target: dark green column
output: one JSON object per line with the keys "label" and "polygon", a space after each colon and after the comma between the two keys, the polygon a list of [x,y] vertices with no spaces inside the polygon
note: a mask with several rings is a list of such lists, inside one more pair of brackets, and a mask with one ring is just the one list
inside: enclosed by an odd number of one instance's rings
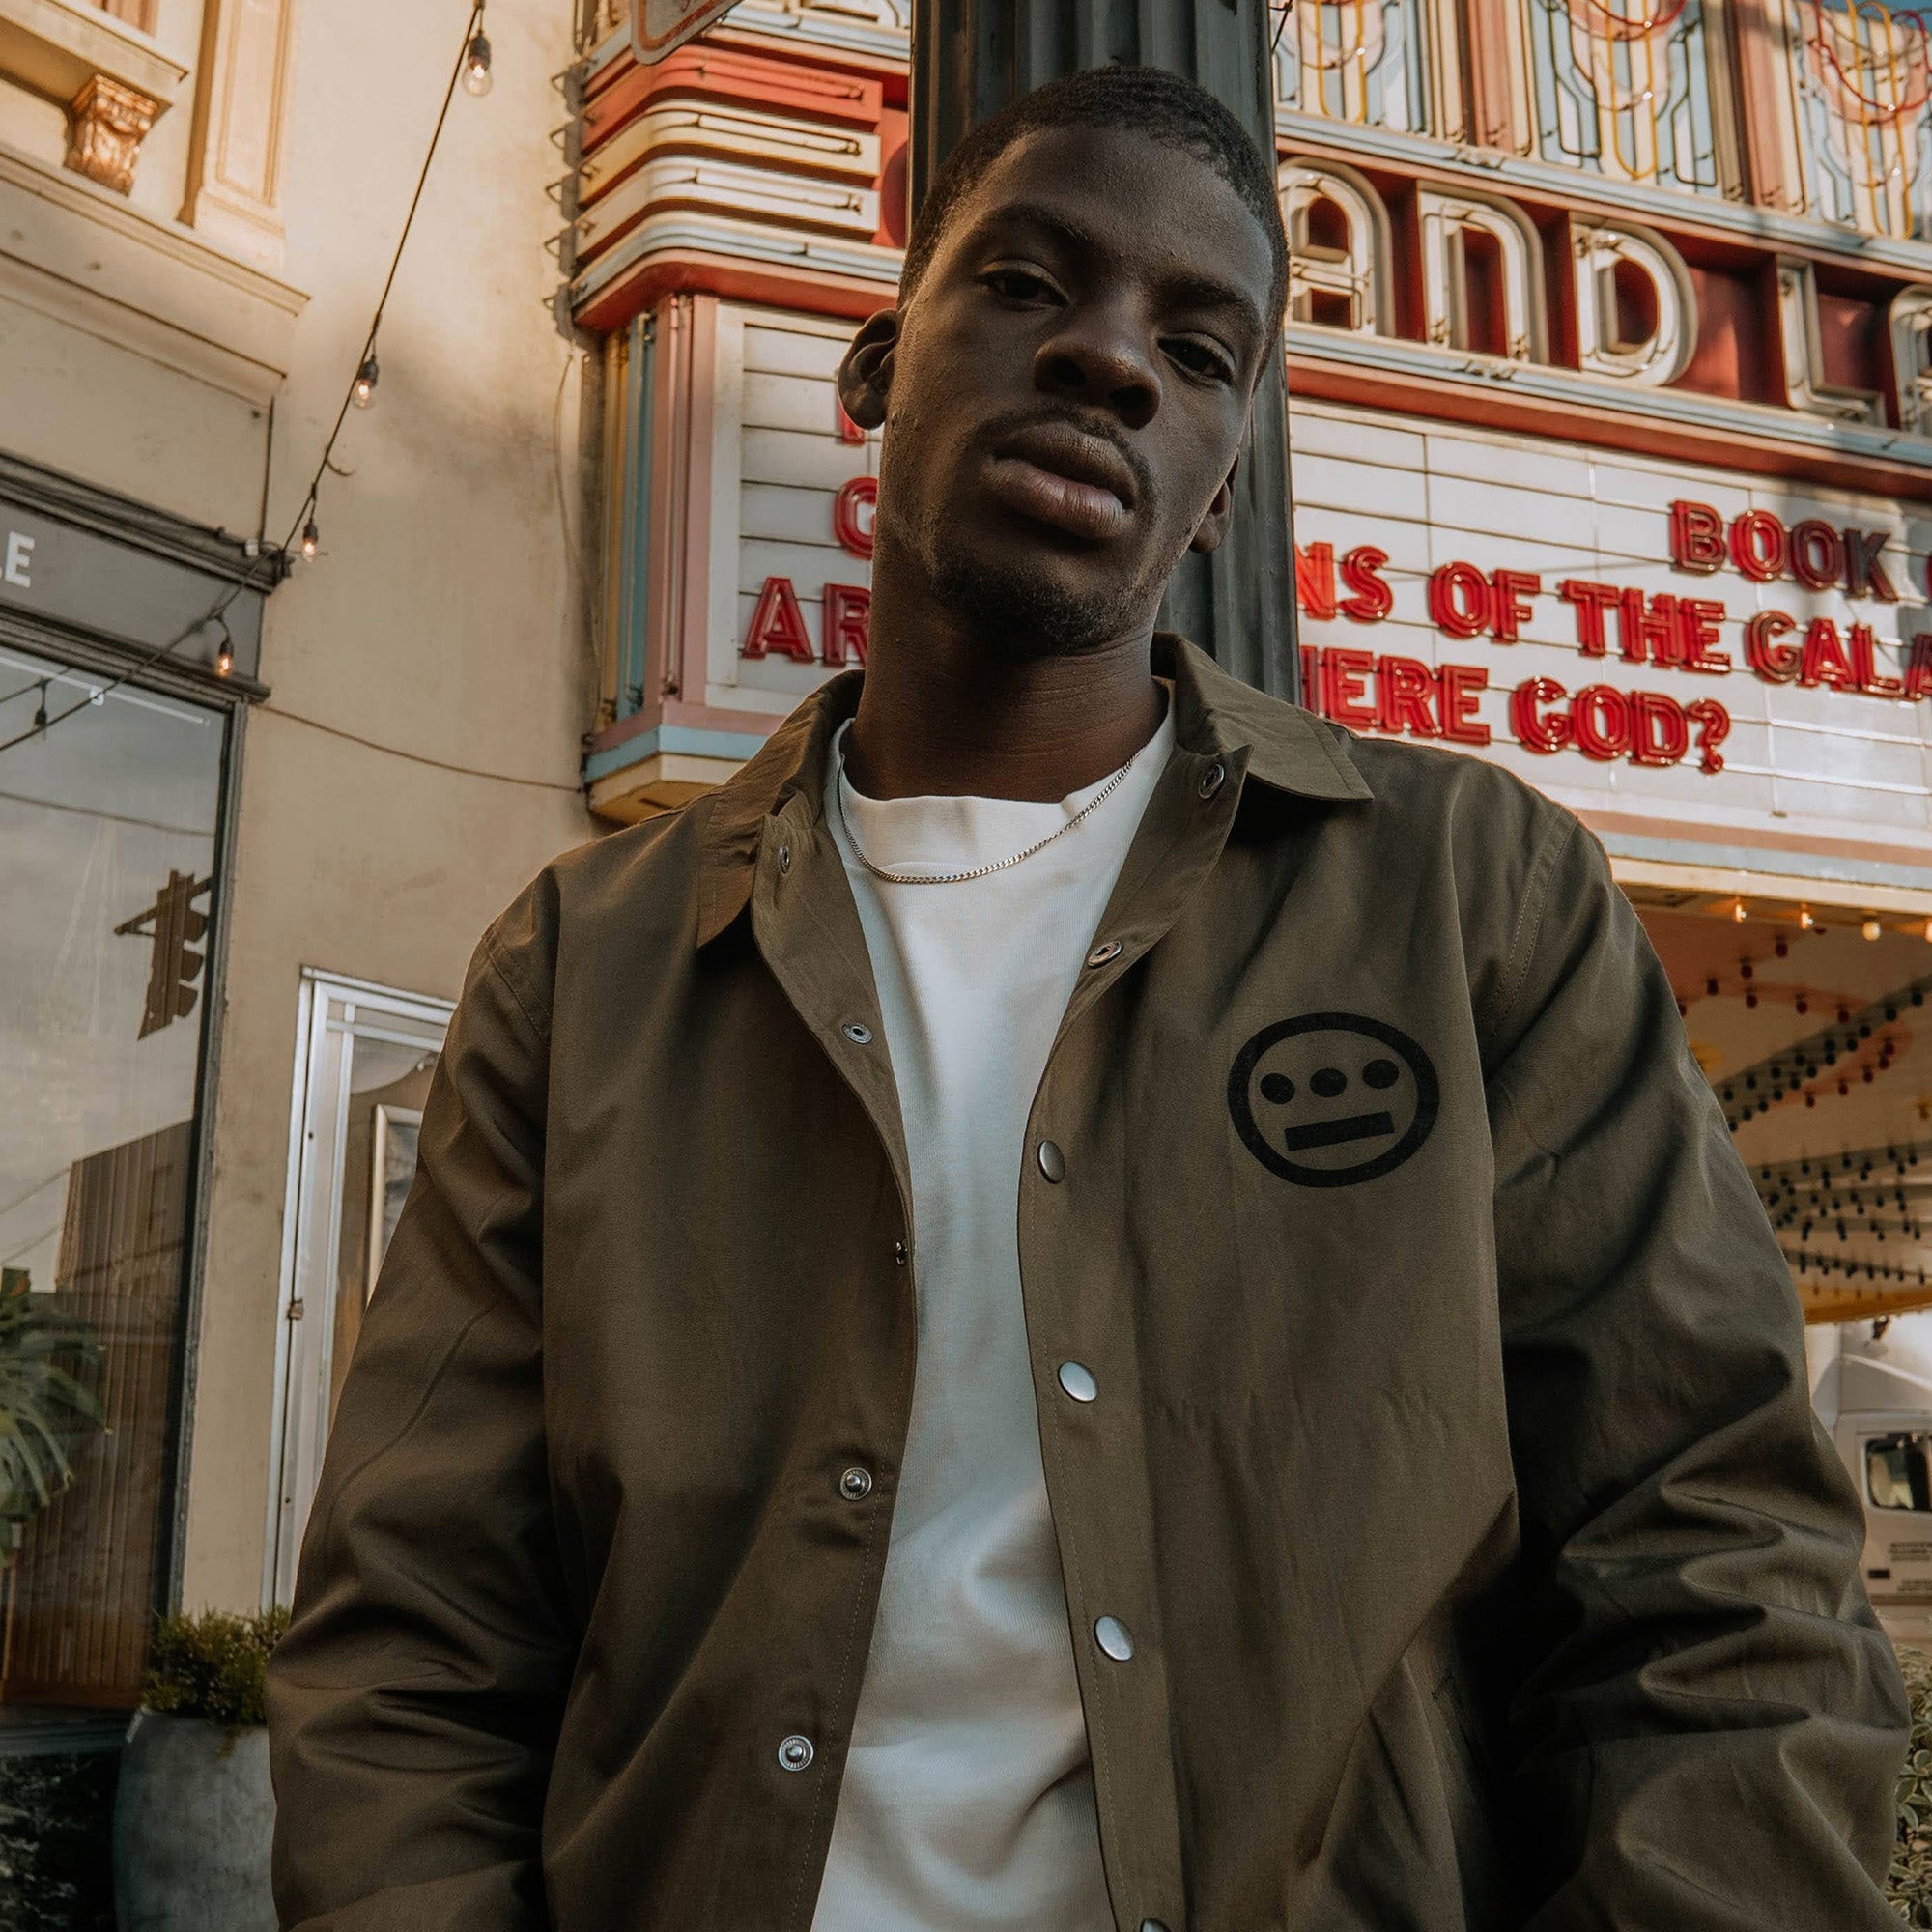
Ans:
{"label": "dark green column", "polygon": [[[1264,0],[915,0],[912,43],[910,195],[916,208],[941,160],[967,129],[1019,95],[1065,72],[1120,62],[1165,68],[1195,79],[1224,101],[1270,156],[1274,151],[1269,46],[1274,12]],[[1236,515],[1227,542],[1210,555],[1188,554],[1171,583],[1160,620],[1210,651],[1224,667],[1264,690],[1293,699],[1298,693],[1287,409],[1281,358],[1277,353],[1256,397],[1251,445],[1243,452]]]}

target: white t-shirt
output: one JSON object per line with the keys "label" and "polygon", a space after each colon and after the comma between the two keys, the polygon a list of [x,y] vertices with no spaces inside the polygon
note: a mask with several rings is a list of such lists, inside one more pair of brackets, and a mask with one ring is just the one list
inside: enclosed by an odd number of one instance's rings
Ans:
{"label": "white t-shirt", "polygon": [[1026,1122],[1057,1030],[1142,814],[1173,748],[1172,711],[1121,782],[1081,824],[1017,866],[968,883],[904,886],[883,882],[857,863],[851,840],[890,871],[959,872],[1013,855],[1065,823],[1102,785],[1049,803],[946,795],[877,801],[857,794],[844,778],[842,726],[828,765],[826,815],[852,885],[871,961],[900,1101],[913,1190],[919,1350],[910,1422],[877,1617],[814,1923],[815,1932],[1112,1932],[1084,1720],[1043,1472],[1020,1287],[1017,1208]]}

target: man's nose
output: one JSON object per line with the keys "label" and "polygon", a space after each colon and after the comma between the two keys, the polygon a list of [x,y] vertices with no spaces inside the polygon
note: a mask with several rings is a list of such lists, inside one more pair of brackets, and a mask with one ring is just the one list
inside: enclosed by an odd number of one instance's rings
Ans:
{"label": "man's nose", "polygon": [[1142,329],[1122,305],[1084,305],[1066,310],[1061,327],[1038,348],[1036,358],[1036,383],[1045,392],[1105,408],[1129,428],[1143,427],[1157,412],[1161,399],[1160,381]]}

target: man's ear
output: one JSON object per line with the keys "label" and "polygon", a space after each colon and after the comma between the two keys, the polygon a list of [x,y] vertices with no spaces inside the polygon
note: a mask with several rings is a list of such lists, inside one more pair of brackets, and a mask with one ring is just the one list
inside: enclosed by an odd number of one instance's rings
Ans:
{"label": "man's ear", "polygon": [[1208,553],[1219,548],[1225,539],[1232,520],[1234,484],[1239,462],[1238,452],[1191,538],[1189,548],[1194,551]]}
{"label": "man's ear", "polygon": [[840,364],[836,381],[842,408],[853,422],[867,430],[882,426],[886,418],[895,354],[900,327],[900,313],[895,307],[877,311],[860,327]]}

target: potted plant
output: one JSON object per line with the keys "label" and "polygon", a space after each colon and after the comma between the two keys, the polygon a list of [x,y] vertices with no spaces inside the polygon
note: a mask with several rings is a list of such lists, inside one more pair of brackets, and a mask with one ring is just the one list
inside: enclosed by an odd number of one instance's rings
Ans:
{"label": "potted plant", "polygon": [[10,1565],[19,1550],[27,1522],[68,1487],[73,1477],[70,1450],[75,1437],[102,1424],[102,1412],[95,1396],[77,1376],[98,1366],[99,1351],[90,1323],[56,1307],[51,1296],[33,1294],[27,1269],[0,1269],[0,1566]]}
{"label": "potted plant", "polygon": [[1901,1644],[1896,1650],[1912,1707],[1911,1747],[1898,1785],[1896,1840],[1888,1889],[1889,1900],[1907,1927],[1932,1929],[1932,1655]]}
{"label": "potted plant", "polygon": [[270,1652],[288,1626],[286,1609],[251,1617],[212,1611],[161,1618],[153,1640],[142,1706],[132,1721],[122,1764],[114,1819],[114,1869],[119,1932],[275,1932],[277,1922],[269,1879],[274,1809],[266,1734],[265,1669]]}

